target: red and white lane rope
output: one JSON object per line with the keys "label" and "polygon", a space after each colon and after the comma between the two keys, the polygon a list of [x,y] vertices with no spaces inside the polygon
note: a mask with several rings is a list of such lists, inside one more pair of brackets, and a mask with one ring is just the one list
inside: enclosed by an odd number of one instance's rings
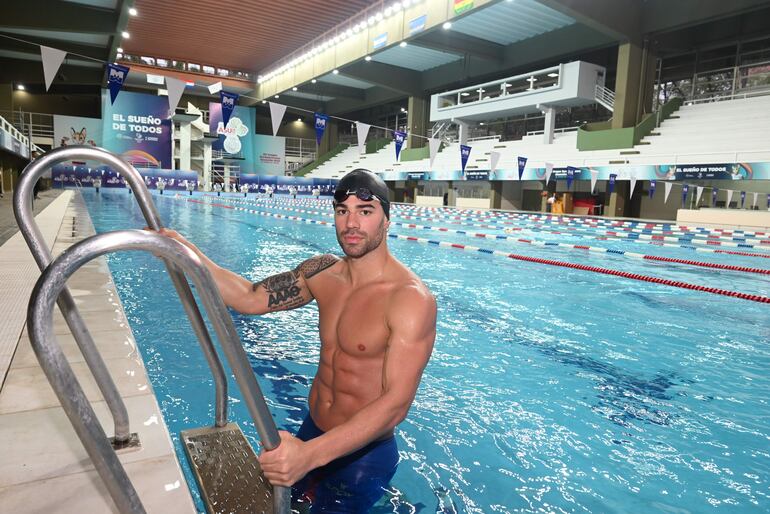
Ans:
{"label": "red and white lane rope", "polygon": [[[387,234],[390,238],[438,246],[499,256],[516,260],[592,272],[685,289],[705,292],[762,303],[770,304],[770,297],[704,286],[617,270],[567,262],[515,254],[497,250],[486,249],[473,246],[401,235],[397,234]],[[321,220],[316,220],[248,209],[241,207],[234,207],[219,203],[210,203],[185,197],[188,202],[249,212],[258,215],[332,227],[334,223]],[[185,198],[176,195],[176,199]]]}

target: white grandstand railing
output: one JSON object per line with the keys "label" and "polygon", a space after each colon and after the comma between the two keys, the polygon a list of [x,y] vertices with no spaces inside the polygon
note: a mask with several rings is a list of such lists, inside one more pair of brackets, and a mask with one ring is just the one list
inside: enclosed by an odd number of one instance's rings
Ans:
{"label": "white grandstand railing", "polygon": [[502,137],[499,135],[484,135],[486,136],[481,136],[470,138],[467,139],[468,142],[473,142],[491,140],[498,140]]}
{"label": "white grandstand railing", "polygon": [[[648,161],[653,160],[658,161],[658,164],[665,165],[694,164],[692,157],[703,158],[697,164],[726,164],[742,162],[749,162],[749,155],[763,155],[767,156],[766,160],[770,159],[770,147],[766,150],[757,150],[737,151],[678,153],[646,154],[620,155],[616,157],[606,156],[586,157],[582,159],[576,159],[567,157],[563,159],[544,159],[558,167],[563,164],[588,166],[607,165],[609,160],[618,165],[627,164],[639,164],[640,160]],[[709,156],[720,156],[719,162],[707,161]],[[533,162],[541,161],[539,157],[529,159]],[[624,159],[624,163],[617,162]],[[681,162],[685,159],[689,162]]]}
{"label": "white grandstand railing", "polygon": [[766,88],[758,89],[746,92],[717,96],[701,98],[686,101],[686,105],[707,103],[711,103],[721,101],[725,101],[750,98],[770,95],[770,87]]}
{"label": "white grandstand railing", "polygon": [[595,89],[595,98],[598,103],[606,108],[611,111],[614,111],[615,93],[611,90],[603,86],[596,84]]}
{"label": "white grandstand railing", "polygon": [[[567,127],[554,130],[554,133],[561,133],[574,132],[579,130],[580,126],[576,126],[572,127]],[[546,132],[543,130],[538,130],[534,131],[528,131],[525,136],[541,135]]]}

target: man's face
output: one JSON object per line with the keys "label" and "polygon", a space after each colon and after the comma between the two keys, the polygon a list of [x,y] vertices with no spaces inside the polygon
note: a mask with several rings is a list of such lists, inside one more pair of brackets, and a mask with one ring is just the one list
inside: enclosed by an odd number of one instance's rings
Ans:
{"label": "man's face", "polygon": [[349,195],[345,201],[335,206],[335,225],[338,242],[346,255],[354,258],[361,257],[380,246],[385,236],[389,223],[386,219],[383,209],[378,200],[366,201],[360,200],[354,195]]}

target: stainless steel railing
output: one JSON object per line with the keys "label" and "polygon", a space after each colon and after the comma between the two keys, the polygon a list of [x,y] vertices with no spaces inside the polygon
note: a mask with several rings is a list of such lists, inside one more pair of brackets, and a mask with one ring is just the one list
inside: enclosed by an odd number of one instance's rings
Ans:
{"label": "stainless steel railing", "polygon": [[[65,251],[44,270],[31,295],[27,319],[29,333],[32,346],[46,375],[81,441],[120,511],[129,514],[140,514],[145,512],[138,495],[113,449],[107,441],[107,437],[53,334],[53,311],[55,302],[64,290],[67,279],[84,264],[106,253],[122,250],[141,250],[150,252],[187,274],[195,285],[233,372],[263,445],[268,451],[280,445],[279,435],[227,309],[207,268],[193,251],[179,242],[149,231],[123,230],[91,236],[73,245]],[[288,513],[290,497],[287,487],[274,487],[274,513]]]}

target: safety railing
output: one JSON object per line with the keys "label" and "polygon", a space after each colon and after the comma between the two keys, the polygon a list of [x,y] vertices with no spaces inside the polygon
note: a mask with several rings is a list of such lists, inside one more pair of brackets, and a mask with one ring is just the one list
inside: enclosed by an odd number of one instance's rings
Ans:
{"label": "safety railing", "polygon": [[[52,260],[52,256],[33,217],[32,204],[34,185],[43,174],[57,164],[73,160],[85,160],[98,161],[109,166],[123,177],[136,198],[148,226],[155,231],[162,228],[161,221],[146,185],[138,171],[115,155],[102,149],[88,146],[71,146],[54,150],[35,160],[25,168],[14,192],[13,206],[17,224],[39,268],[44,272]],[[127,410],[83,320],[68,289],[62,285],[55,298],[66,321],[113,417],[115,434],[113,440],[113,447],[120,448],[130,443],[131,437]],[[227,383],[225,374],[189,285],[182,272],[167,261],[169,275],[175,287],[214,377],[215,389],[215,426],[222,427],[227,424]],[[77,404],[68,401],[61,401],[74,426],[80,412]],[[267,449],[273,449],[279,442],[277,433],[262,441]],[[56,358],[55,365],[71,371],[67,363],[61,358]],[[103,473],[106,469],[103,465],[100,474],[110,488],[109,476]],[[41,362],[49,357],[38,351],[38,347],[33,345]],[[246,398],[247,406],[257,405],[258,400]],[[54,378],[46,372],[49,379],[56,390]],[[286,491],[276,494],[276,498],[284,498]],[[91,432],[84,432],[82,437],[90,437]],[[34,320],[30,317],[27,322],[32,326]],[[267,422],[257,422],[259,428]],[[142,512],[135,510],[126,510],[123,512]],[[106,439],[98,444],[106,444]]]}
{"label": "safety railing", "polygon": [[[121,250],[141,250],[150,252],[179,268],[190,277],[197,289],[236,379],[263,445],[268,450],[276,448],[280,443],[280,438],[232,321],[210,273],[197,255],[183,244],[156,233],[137,230],[123,230],[91,236],[72,246],[45,269],[33,290],[30,301],[27,320],[31,344],[45,373],[75,430],[121,513],[137,514],[146,512],[132,484],[113,449],[109,444],[105,433],[53,334],[53,309],[57,299],[64,290],[67,279],[86,263],[104,254]],[[288,488],[274,487],[274,513],[288,513],[289,501]]]}
{"label": "safety railing", "polygon": [[614,111],[615,93],[611,90],[599,84],[596,84],[595,89],[595,98],[598,103],[606,108],[611,111]]}

